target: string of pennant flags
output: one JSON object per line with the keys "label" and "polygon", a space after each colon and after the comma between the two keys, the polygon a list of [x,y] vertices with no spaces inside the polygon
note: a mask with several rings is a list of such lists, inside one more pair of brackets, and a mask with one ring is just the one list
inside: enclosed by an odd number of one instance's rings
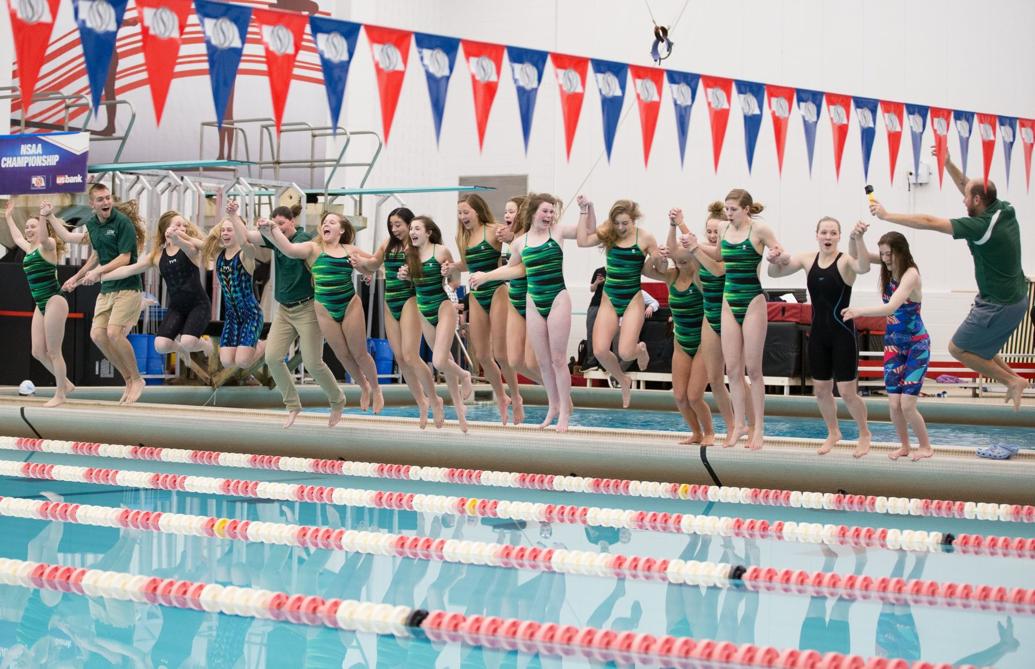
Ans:
{"label": "string of pennant flags", "polygon": [[[449,82],[461,48],[471,78],[479,148],[483,146],[487,123],[507,59],[516,92],[524,144],[528,148],[537,96],[548,62],[552,65],[560,96],[566,152],[569,159],[591,70],[600,99],[605,150],[609,161],[630,77],[640,115],[644,165],[648,165],[664,91],[668,90],[675,114],[680,162],[684,163],[690,117],[699,89],[704,94],[711,129],[714,165],[717,170],[732,106],[740,107],[743,119],[747,165],[750,172],[764,112],[769,107],[780,174],[790,118],[796,109],[802,120],[810,174],[812,169],[817,127],[825,105],[832,131],[835,171],[838,178],[853,109],[860,131],[864,177],[866,181],[879,118],[886,132],[892,183],[903,132],[910,134],[914,173],[918,172],[923,138],[929,124],[933,133],[939,180],[942,184],[950,130],[958,136],[962,166],[966,172],[970,139],[975,130],[981,140],[984,176],[987,181],[997,137],[1001,140],[1008,187],[1013,146],[1018,135],[1024,148],[1026,183],[1030,190],[1031,161],[1035,139],[1035,120],[840,94],[610,61],[352,22],[315,15],[206,0],[135,0],[139,14],[142,47],[156,118],[159,124],[192,5],[204,35],[216,118],[222,123],[252,21],[256,24],[264,48],[275,123],[279,134],[296,59],[308,28],[320,60],[332,126],[338,127],[349,71],[361,32],[365,32],[372,53],[380,102],[384,138],[387,143],[413,43],[426,79],[437,141],[440,136]],[[94,110],[99,105],[128,0],[73,0]],[[8,0],[24,111],[29,105],[62,0]]]}

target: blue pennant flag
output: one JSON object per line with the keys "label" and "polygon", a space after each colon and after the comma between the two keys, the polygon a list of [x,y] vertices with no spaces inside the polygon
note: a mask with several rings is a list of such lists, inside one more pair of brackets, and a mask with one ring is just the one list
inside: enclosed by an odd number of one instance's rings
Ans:
{"label": "blue pennant flag", "polygon": [[968,157],[969,143],[974,123],[974,112],[954,110],[953,115],[954,124],[956,128],[960,143],[961,161],[962,172],[966,175]]}
{"label": "blue pennant flag", "polygon": [[251,16],[251,8],[232,4],[208,0],[195,0],[195,6],[204,36],[209,64],[211,88],[219,127],[221,127],[242,55]]}
{"label": "blue pennant flag", "polygon": [[312,15],[310,15],[310,29],[320,58],[332,124],[335,134],[338,127],[345,89],[350,67],[358,41],[361,24]]}
{"label": "blue pennant flag", "polygon": [[109,77],[109,71],[118,31],[122,24],[128,0],[74,0],[73,5],[75,20],[78,26],[91,93],[92,111],[96,112],[100,104],[104,89]]}
{"label": "blue pennant flag", "polygon": [[508,46],[507,55],[510,62],[512,74],[517,93],[517,97],[526,154],[528,149],[531,127],[539,88],[547,59],[549,54],[544,51]]}
{"label": "blue pennant flag", "polygon": [[878,114],[878,100],[864,97],[853,97],[853,102],[856,109],[857,118],[859,123],[863,163],[864,167],[864,181],[868,181],[868,169],[876,132],[876,121]]}
{"label": "blue pennant flag", "polygon": [[677,134],[679,145],[681,167],[684,162],[686,144],[688,133],[690,117],[700,77],[698,74],[667,70],[666,75],[672,96],[676,122]]}
{"label": "blue pennant flag", "polygon": [[609,161],[610,159],[618,122],[620,118],[623,104],[628,68],[627,64],[610,61],[592,59],[591,62],[601,100],[603,128],[606,153]]}
{"label": "blue pennant flag", "polygon": [[1006,185],[1009,189],[1011,157],[1013,148],[1017,134],[1017,117],[998,116],[999,132],[1003,146],[1006,176]]}
{"label": "blue pennant flag", "polygon": [[426,77],[436,134],[436,143],[439,139],[449,83],[459,46],[459,38],[422,33],[414,33],[414,40]]}
{"label": "blue pennant flag", "polygon": [[796,91],[797,105],[802,117],[806,143],[810,177],[812,170],[817,128],[822,109],[824,92],[798,88]]}
{"label": "blue pennant flag", "polygon": [[922,147],[922,138],[923,134],[926,129],[929,106],[906,103],[905,106],[907,125],[911,135],[911,143],[914,161],[914,175],[918,175],[919,171],[920,155]]}
{"label": "blue pennant flag", "polygon": [[753,163],[753,157],[761,124],[763,119],[765,88],[764,84],[749,81],[735,80],[736,91],[739,98],[744,121],[745,143],[748,166],[750,173]]}

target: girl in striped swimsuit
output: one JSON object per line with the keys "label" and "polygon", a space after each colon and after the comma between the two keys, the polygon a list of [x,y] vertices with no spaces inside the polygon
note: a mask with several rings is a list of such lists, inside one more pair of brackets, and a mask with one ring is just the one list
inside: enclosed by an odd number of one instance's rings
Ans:
{"label": "girl in striped swimsuit", "polygon": [[[635,223],[642,215],[636,203],[629,200],[619,200],[614,203],[605,222],[598,228],[592,202],[579,195],[580,216],[578,228],[578,246],[583,247],[601,246],[605,249],[606,273],[602,299],[592,334],[593,355],[618,383],[621,390],[623,407],[629,407],[632,379],[622,370],[621,360],[636,360],[639,370],[646,370],[649,360],[646,345],[638,340],[645,318],[645,308],[641,290],[641,277],[647,257],[656,253],[657,244],[653,235],[638,228]],[[618,357],[611,351],[615,334],[619,335]],[[658,270],[668,266],[656,255],[651,261],[659,263]]]}
{"label": "girl in striped swimsuit", "polygon": [[316,240],[297,243],[291,242],[277,226],[265,219],[260,221],[260,229],[267,228],[270,233],[268,237],[281,252],[292,258],[304,259],[312,275],[317,318],[321,332],[335,355],[349,374],[361,388],[360,408],[366,411],[372,400],[374,413],[380,413],[385,403],[378,382],[376,366],[367,348],[366,323],[362,301],[356,293],[353,281],[353,263],[371,257],[352,244],[355,237],[354,229],[346,218],[332,212],[324,212],[319,227],[319,236]]}
{"label": "girl in striped swimsuit", "polygon": [[31,354],[55,376],[55,388],[53,396],[44,406],[51,407],[63,404],[67,394],[76,389],[66,377],[66,365],[61,352],[68,312],[68,304],[61,292],[57,277],[57,264],[64,250],[64,244],[61,239],[52,237],[48,219],[50,203],[42,202],[40,217],[26,219],[24,235],[18,228],[13,217],[14,201],[9,198],[4,216],[12,239],[18,247],[24,251],[23,268],[35,306],[31,326]]}
{"label": "girl in striped swimsuit", "polygon": [[[764,441],[764,382],[762,370],[762,354],[768,325],[766,303],[759,279],[759,268],[765,247],[782,251],[771,228],[754,218],[764,207],[753,200],[750,194],[742,189],[733,189],[725,199],[725,210],[728,221],[721,231],[719,249],[700,247],[715,260],[723,262],[726,269],[722,313],[722,347],[728,373],[734,411],[734,425],[728,429],[725,447],[734,446],[743,436],[748,436],[747,448],[757,450],[762,448]],[[748,395],[750,391],[752,416],[750,435],[747,425]],[[745,371],[751,383],[749,387],[745,379]]]}
{"label": "girl in striped swimsuit", "polygon": [[464,399],[471,394],[471,376],[454,361],[451,354],[451,347],[457,328],[458,314],[447,293],[444,285],[447,280],[454,287],[459,277],[459,271],[443,271],[447,263],[455,268],[451,252],[443,245],[441,232],[433,220],[425,216],[416,216],[410,224],[410,245],[406,251],[406,263],[399,271],[398,278],[410,281],[415,288],[417,308],[420,312],[424,337],[432,349],[434,367],[444,373],[461,430],[467,432]]}
{"label": "girl in striped swimsuit", "polygon": [[403,377],[420,411],[420,429],[426,428],[428,408],[431,409],[435,426],[440,428],[444,421],[443,401],[436,393],[434,379],[430,369],[420,356],[421,322],[416,300],[416,293],[412,283],[398,277],[399,270],[405,265],[411,223],[414,218],[413,212],[409,208],[401,207],[391,211],[387,218],[388,235],[369,260],[357,262],[356,267],[367,273],[374,273],[383,263],[384,269],[384,324],[386,334]]}
{"label": "girl in striped swimsuit", "polygon": [[511,279],[527,276],[526,322],[527,334],[535,350],[549,403],[547,415],[540,427],[546,429],[556,418],[558,432],[566,432],[571,412],[571,378],[567,363],[567,347],[571,326],[571,302],[563,277],[563,240],[577,238],[577,225],[561,226],[553,224],[559,215],[557,199],[547,193],[529,194],[518,216],[529,231],[514,241],[509,265],[489,272],[472,274],[471,285],[475,288],[486,281]]}

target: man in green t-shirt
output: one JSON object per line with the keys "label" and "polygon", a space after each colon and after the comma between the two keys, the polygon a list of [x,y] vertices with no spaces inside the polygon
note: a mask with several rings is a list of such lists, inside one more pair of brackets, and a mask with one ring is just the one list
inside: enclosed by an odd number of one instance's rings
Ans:
{"label": "man in green t-shirt", "polygon": [[[278,304],[267,338],[265,361],[289,412],[284,427],[290,427],[301,410],[301,402],[285,360],[292,343],[298,338],[304,366],[325,393],[330,404],[329,427],[339,423],[345,403],[344,395],[323,359],[324,340],[316,316],[312,278],[304,259],[298,259],[285,255],[256,230],[249,230],[240,216],[232,215],[230,219],[237,230],[237,236],[256,246],[272,248],[274,257],[275,298]],[[273,210],[271,220],[291,242],[298,243],[309,240],[311,236],[295,224],[296,211],[281,205]]]}
{"label": "man in green t-shirt", "polygon": [[978,294],[967,317],[953,336],[948,349],[952,356],[984,377],[996,379],[1007,387],[1006,400],[1019,409],[1023,393],[1029,383],[1011,369],[998,353],[1026,315],[1027,309],[1027,280],[1022,269],[1019,225],[1012,204],[998,199],[995,186],[991,181],[969,180],[948,157],[945,165],[963,196],[968,216],[949,220],[924,214],[895,214],[887,212],[879,202],[873,201],[870,206],[871,214],[883,220],[912,228],[938,231],[966,241],[974,261]]}
{"label": "man in green t-shirt", "polygon": [[[136,357],[127,336],[139,320],[142,304],[141,281],[139,275],[112,281],[101,281],[100,293],[96,301],[90,334],[92,340],[123,377],[127,387],[119,403],[132,403],[138,400],[145,385],[137,366]],[[86,222],[88,241],[92,248],[90,257],[73,277],[64,284],[63,289],[69,292],[79,285],[91,285],[100,281],[102,274],[137,262],[138,242],[136,226],[126,215],[114,208],[112,194],[107,186],[96,182],[90,188],[88,194],[90,205],[94,213]],[[62,223],[51,227],[67,241],[79,241],[78,236],[68,232]]]}

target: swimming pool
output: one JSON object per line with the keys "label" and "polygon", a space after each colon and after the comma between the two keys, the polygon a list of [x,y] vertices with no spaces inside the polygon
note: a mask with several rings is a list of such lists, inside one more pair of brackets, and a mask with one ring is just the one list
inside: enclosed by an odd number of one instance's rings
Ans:
{"label": "swimming pool", "polygon": [[[1029,613],[956,608],[719,587],[708,587],[421,559],[9,517],[0,517],[0,557],[239,586],[551,623],[790,648],[999,667],[1028,667],[1035,639],[1035,618]],[[1032,558],[913,552],[814,545],[781,541],[491,518],[346,505],[267,500],[232,494],[212,494],[2,477],[4,497],[60,500],[103,507],[341,528],[372,533],[569,550],[864,575],[1017,587],[1031,587]],[[363,633],[10,586],[0,586],[0,649],[17,666],[412,667],[603,666],[576,656],[562,658],[468,645]],[[313,474],[70,455],[2,451],[1,460],[413,493],[759,519],[846,524],[897,529],[1035,537],[1034,524],[922,517],[598,495]]]}
{"label": "swimming pool", "polygon": [[[571,426],[590,427],[605,427],[613,429],[654,430],[684,432],[688,431],[679,414],[675,412],[640,410],[612,410],[577,408],[570,421]],[[1014,443],[1026,449],[1035,449],[1031,428],[1001,427],[929,422],[927,426],[931,441],[936,445],[964,446],[977,448],[997,443]],[[803,418],[780,416],[767,416],[765,422],[767,436],[778,437],[825,439],[826,426],[819,418]],[[494,403],[481,403],[467,406],[467,419],[472,421],[499,422],[499,413]],[[874,441],[897,443],[897,435],[891,422],[869,421]],[[386,406],[380,415],[391,417],[415,418],[419,415],[415,406]],[[526,405],[525,424],[537,424],[545,418],[546,407]],[[845,440],[855,440],[859,434],[855,422],[841,420],[839,424]],[[716,432],[725,432],[725,424],[720,416],[713,415]],[[447,420],[455,420],[455,411],[447,402],[446,411]],[[346,407],[346,414],[361,413],[357,407]],[[305,409],[317,413],[326,413],[327,409]]]}

